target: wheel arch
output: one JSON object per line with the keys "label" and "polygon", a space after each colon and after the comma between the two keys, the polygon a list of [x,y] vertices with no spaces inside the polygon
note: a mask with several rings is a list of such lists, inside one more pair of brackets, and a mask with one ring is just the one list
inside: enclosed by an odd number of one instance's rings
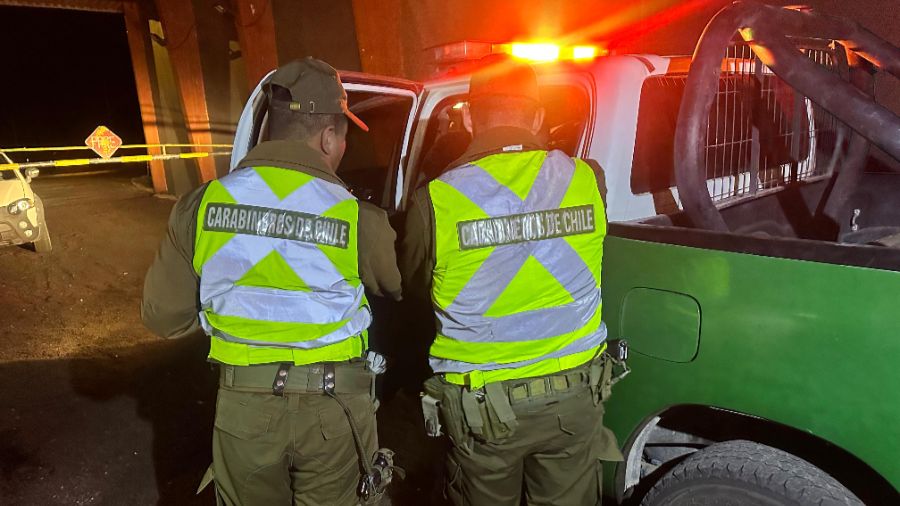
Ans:
{"label": "wheel arch", "polygon": [[[632,433],[623,448],[624,462],[617,467],[615,475],[616,500],[620,503],[635,495],[639,498],[663,475],[690,453],[717,442],[740,439],[748,440],[782,450],[803,459],[832,476],[867,504],[888,504],[896,499],[897,491],[881,474],[855,455],[814,434],[768,419],[719,407],[693,404],[671,406],[645,418]],[[644,459],[656,447],[661,449],[662,460],[655,468]]]}

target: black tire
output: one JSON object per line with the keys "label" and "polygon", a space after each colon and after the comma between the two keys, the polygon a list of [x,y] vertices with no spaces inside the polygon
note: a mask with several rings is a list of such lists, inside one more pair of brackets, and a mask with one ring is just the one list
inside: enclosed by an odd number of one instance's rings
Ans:
{"label": "black tire", "polygon": [[687,505],[714,505],[718,506],[759,505],[829,506],[836,505],[863,505],[861,501],[832,477],[806,461],[783,451],[749,441],[737,440],[714,444],[691,455],[672,469],[657,482],[642,501],[642,506]]}
{"label": "black tire", "polygon": [[52,252],[52,244],[45,217],[43,204],[39,197],[35,196],[39,228],[38,230],[39,234],[38,239],[33,242],[34,250],[38,253],[46,254]]}
{"label": "black tire", "polygon": [[39,232],[39,239],[33,243],[35,252],[43,254],[50,253],[52,250],[52,243],[45,223]]}

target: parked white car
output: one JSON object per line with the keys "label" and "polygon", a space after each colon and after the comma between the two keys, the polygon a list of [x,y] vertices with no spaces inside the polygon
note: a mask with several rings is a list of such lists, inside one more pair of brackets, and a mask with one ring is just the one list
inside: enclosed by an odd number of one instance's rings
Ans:
{"label": "parked white car", "polygon": [[18,169],[0,170],[0,246],[31,244],[38,253],[48,253],[53,249],[45,219],[43,204],[41,200],[33,191],[30,184],[33,178],[38,175],[38,169],[28,169],[23,173]]}

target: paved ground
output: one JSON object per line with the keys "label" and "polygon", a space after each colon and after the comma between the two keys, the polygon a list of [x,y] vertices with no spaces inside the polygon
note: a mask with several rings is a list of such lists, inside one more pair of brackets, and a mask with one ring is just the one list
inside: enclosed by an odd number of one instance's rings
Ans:
{"label": "paved ground", "polygon": [[[43,198],[55,248],[51,255],[39,255],[23,248],[0,249],[0,505],[99,504],[214,504],[210,493],[194,496],[195,487],[209,462],[216,373],[205,360],[208,345],[202,336],[167,343],[152,336],[140,325],[139,304],[143,276],[163,235],[172,202],[151,197],[131,184],[132,173],[37,179],[35,189]],[[436,471],[431,463],[440,448],[421,434],[416,396],[401,391],[383,404],[379,414],[381,443],[400,452],[400,463],[410,471],[409,478],[393,491],[393,504],[429,504]]]}

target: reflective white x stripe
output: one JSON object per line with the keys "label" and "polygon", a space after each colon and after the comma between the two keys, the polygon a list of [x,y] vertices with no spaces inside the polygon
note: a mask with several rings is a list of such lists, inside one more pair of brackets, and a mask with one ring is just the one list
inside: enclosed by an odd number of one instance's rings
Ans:
{"label": "reflective white x stripe", "polygon": [[607,332],[605,323],[601,322],[600,328],[596,332],[583,337],[556,351],[528,360],[509,363],[486,362],[476,364],[440,358],[432,356],[428,360],[433,371],[441,373],[468,373],[476,370],[487,371],[499,369],[509,369],[522,367],[553,358],[560,358],[597,348],[606,340]]}
{"label": "reflective white x stripe", "polygon": [[[509,342],[543,339],[574,331],[584,326],[593,316],[602,298],[591,270],[563,237],[545,240],[524,242],[495,247],[488,257],[450,305],[438,314],[443,334],[458,340],[477,342]],[[524,200],[476,165],[469,165],[449,172],[440,179],[462,193],[491,217],[532,212],[559,208],[575,171],[574,162],[560,151],[553,151],[548,154],[528,195]],[[533,257],[552,274],[569,293],[575,302],[563,306],[529,311],[498,318],[484,316],[493,303],[498,299],[529,257]]]}
{"label": "reflective white x stripe", "polygon": [[[440,326],[440,333],[455,340],[467,342],[525,342],[559,336],[585,327],[595,315],[601,303],[601,292],[592,271],[566,240],[559,238],[519,242],[495,247],[449,306],[436,311]],[[576,169],[574,161],[561,152],[553,151],[548,153],[528,194],[524,200],[499,182],[483,169],[473,164],[449,171],[439,179],[453,187],[482,209],[491,218],[558,209],[570,185]],[[507,288],[529,257],[534,257],[569,293],[575,302],[562,306],[526,311],[502,317],[489,317],[484,315]],[[476,364],[430,356],[431,368],[437,372],[467,373],[476,370],[490,370],[521,367],[549,359],[558,358],[593,349],[601,345],[607,336],[606,325],[601,321],[597,329],[559,349],[532,359],[513,363],[484,362]]]}
{"label": "reflective white x stripe", "polygon": [[[318,346],[335,342],[359,333],[369,326],[371,318],[367,309],[360,309],[364,294],[362,287],[353,288],[325,254],[314,244],[278,238],[237,234],[204,263],[201,279],[201,306],[217,315],[242,317],[254,320],[279,322],[325,324],[351,319],[341,330],[316,340]],[[316,179],[308,182],[283,199],[278,198],[254,169],[241,169],[219,181],[238,203],[268,208],[298,211],[320,215],[338,203],[353,198],[344,188]],[[235,285],[245,274],[272,251],[277,251],[287,263],[313,290],[309,292],[293,291]],[[213,330],[202,312],[201,320],[209,333]]]}

